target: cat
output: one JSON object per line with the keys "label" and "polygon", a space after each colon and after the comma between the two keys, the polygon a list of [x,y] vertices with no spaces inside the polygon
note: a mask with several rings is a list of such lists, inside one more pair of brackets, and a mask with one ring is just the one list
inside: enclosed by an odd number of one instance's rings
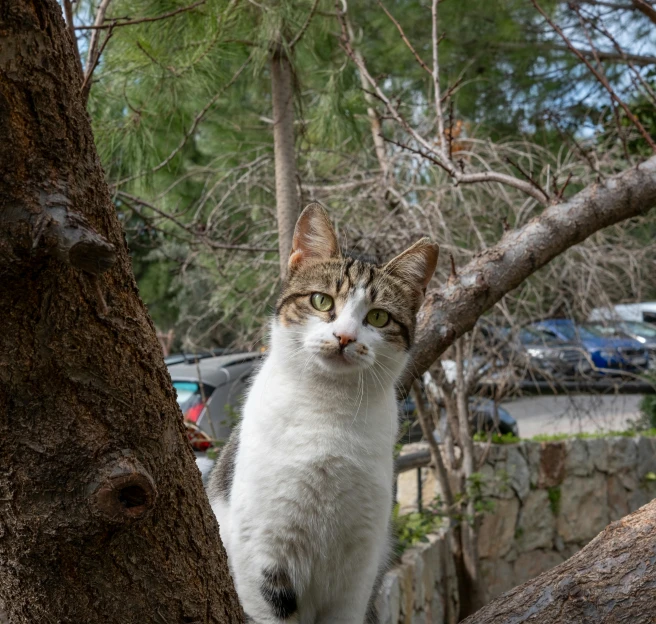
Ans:
{"label": "cat", "polygon": [[363,624],[377,621],[373,604],[375,583],[385,569],[389,552],[389,525],[393,500],[393,449],[397,436],[396,384],[407,363],[414,336],[416,314],[437,262],[438,246],[424,238],[383,266],[342,255],[328,215],[319,204],[309,204],[301,214],[295,228],[288,272],[271,326],[270,349],[249,390],[240,421],[223,450],[208,482],[208,495],[218,521],[231,572],[248,621],[264,624]]}

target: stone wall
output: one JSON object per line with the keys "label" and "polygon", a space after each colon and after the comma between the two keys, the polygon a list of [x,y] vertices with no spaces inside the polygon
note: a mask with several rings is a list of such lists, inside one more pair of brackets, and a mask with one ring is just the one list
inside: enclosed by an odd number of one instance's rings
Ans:
{"label": "stone wall", "polygon": [[[567,559],[586,544],[608,524],[632,512],[656,497],[656,439],[643,437],[610,437],[541,443],[525,441],[515,445],[476,445],[485,498],[493,502],[494,510],[482,516],[479,534],[479,549],[483,576],[490,599],[536,576]],[[446,547],[446,536],[441,534],[431,537],[429,542],[406,551],[401,562],[387,574],[378,598],[382,624],[423,624],[449,622],[458,600],[453,593],[454,581],[453,562]],[[397,497],[403,511],[416,508],[417,484],[416,470],[399,475]],[[430,471],[422,468],[423,501],[427,505],[439,491]]]}

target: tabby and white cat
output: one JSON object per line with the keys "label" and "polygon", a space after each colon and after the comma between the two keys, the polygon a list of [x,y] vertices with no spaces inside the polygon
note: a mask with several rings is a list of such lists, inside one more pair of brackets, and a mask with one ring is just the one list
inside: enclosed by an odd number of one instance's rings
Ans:
{"label": "tabby and white cat", "polygon": [[249,391],[240,425],[234,430],[211,476],[207,491],[219,524],[237,592],[250,621],[261,623],[328,624],[360,624],[377,621],[370,604],[376,579],[387,564],[393,481],[393,448],[397,434],[397,404],[394,387],[406,364],[415,329],[415,316],[436,265],[439,247],[424,238],[382,267],[342,255],[327,213],[317,204],[311,204],[302,212],[295,229],[288,273],[272,324],[270,350]]}

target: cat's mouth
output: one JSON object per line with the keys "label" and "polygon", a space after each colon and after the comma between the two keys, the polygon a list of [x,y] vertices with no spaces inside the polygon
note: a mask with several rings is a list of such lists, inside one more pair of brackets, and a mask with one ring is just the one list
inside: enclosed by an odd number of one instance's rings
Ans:
{"label": "cat's mouth", "polygon": [[321,354],[321,358],[324,364],[334,370],[352,368],[359,365],[360,359],[356,354],[347,349],[342,350],[338,349],[322,349]]}

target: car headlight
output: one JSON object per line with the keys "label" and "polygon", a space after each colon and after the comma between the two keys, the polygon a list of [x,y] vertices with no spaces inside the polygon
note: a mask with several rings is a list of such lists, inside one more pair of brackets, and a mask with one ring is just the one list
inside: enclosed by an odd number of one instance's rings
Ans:
{"label": "car headlight", "polygon": [[603,349],[599,351],[599,355],[603,358],[607,360],[617,357],[617,352],[614,350],[611,350]]}

